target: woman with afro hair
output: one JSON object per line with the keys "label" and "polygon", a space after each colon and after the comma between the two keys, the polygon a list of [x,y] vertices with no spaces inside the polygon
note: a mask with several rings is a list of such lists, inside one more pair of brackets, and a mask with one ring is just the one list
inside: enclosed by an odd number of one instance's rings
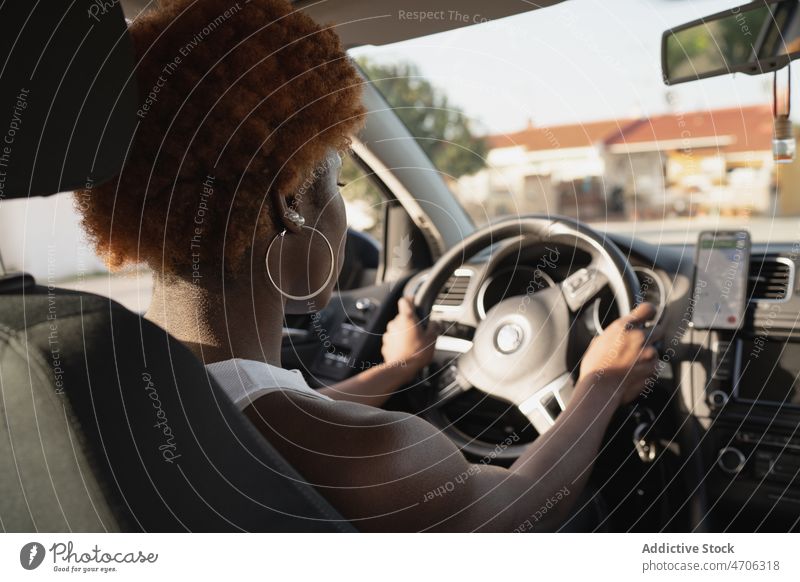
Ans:
{"label": "woman with afro hair", "polygon": [[650,316],[647,306],[634,312],[624,323],[611,325],[586,353],[581,372],[586,377],[614,349],[614,364],[592,388],[579,380],[573,401],[546,439],[538,439],[511,469],[469,463],[447,437],[420,418],[376,408],[431,360],[437,330],[419,327],[408,299],[401,299],[398,316],[389,324],[381,348],[386,363],[319,392],[309,387],[298,372],[279,367],[284,314],[320,310],[330,300],[341,262],[346,230],[345,208],[337,186],[342,153],[366,116],[360,100],[362,81],[330,28],[319,26],[284,0],[162,0],[157,8],[137,18],[129,27],[137,58],[136,72],[140,95],[137,132],[124,169],[115,180],[77,194],[85,230],[110,266],[146,262],[154,274],[154,294],[146,317],[184,343],[200,359],[230,398],[297,470],[348,519],[363,531],[474,530],[510,531],[518,528],[566,484],[570,492],[538,527],[556,527],[567,515],[583,485],[615,404],[634,397],[653,364],[643,339],[624,325]]}
{"label": "woman with afro hair", "polygon": [[[78,194],[84,229],[111,268],[130,263],[147,263],[155,276],[154,297],[146,317],[171,332],[201,359],[225,383],[239,385],[243,370],[297,382],[301,377],[263,364],[279,364],[281,344],[268,341],[280,328],[283,314],[321,309],[330,299],[344,248],[345,212],[337,187],[341,153],[350,145],[348,136],[363,123],[364,110],[360,100],[362,81],[331,30],[323,28],[282,0],[263,0],[231,3],[214,0],[163,0],[158,8],[138,18],[129,28],[137,57],[136,74],[141,95],[136,138],[119,179]],[[324,391],[325,395],[379,406],[431,359],[435,329],[425,334],[415,325],[406,301],[401,301],[401,315],[390,327],[400,333],[386,335],[383,351],[388,363]],[[257,395],[236,393],[239,404]]]}

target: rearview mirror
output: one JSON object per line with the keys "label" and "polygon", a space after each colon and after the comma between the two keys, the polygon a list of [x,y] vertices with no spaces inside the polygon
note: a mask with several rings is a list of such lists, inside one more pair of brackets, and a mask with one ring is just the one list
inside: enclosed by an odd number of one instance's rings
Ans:
{"label": "rearview mirror", "polygon": [[738,72],[754,75],[778,70],[800,56],[800,3],[796,0],[760,0],[697,20],[666,31],[662,39],[662,67],[665,84],[669,85]]}

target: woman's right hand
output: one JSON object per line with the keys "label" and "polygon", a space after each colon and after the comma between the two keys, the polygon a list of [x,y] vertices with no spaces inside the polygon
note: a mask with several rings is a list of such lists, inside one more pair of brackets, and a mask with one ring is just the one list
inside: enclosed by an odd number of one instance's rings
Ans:
{"label": "woman's right hand", "polygon": [[398,302],[398,315],[387,324],[386,331],[383,337],[381,352],[386,366],[406,371],[408,377],[403,381],[411,381],[419,370],[431,363],[435,352],[436,339],[442,332],[437,322],[429,322],[427,328],[422,326],[414,311],[413,297],[402,297]]}
{"label": "woman's right hand", "polygon": [[648,335],[643,328],[644,323],[655,315],[656,309],[652,304],[642,303],[625,316],[621,317],[605,328],[601,334],[593,339],[582,359],[580,369],[580,383],[591,386],[603,386],[611,391],[623,403],[631,402],[641,393],[648,377],[654,373],[658,355],[657,350],[648,343]]}

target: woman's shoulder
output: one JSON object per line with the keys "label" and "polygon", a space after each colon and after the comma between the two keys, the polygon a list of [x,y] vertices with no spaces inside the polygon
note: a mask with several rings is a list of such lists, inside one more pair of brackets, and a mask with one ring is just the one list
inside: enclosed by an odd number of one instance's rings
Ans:
{"label": "woman's shoulder", "polygon": [[243,410],[246,406],[272,392],[297,392],[311,398],[329,400],[327,396],[321,394],[309,386],[298,370],[288,370],[265,362],[238,358],[226,360],[207,364],[205,368],[236,406]]}
{"label": "woman's shoulder", "polygon": [[295,459],[299,449],[306,452],[312,451],[318,457],[382,456],[389,452],[407,449],[435,437],[438,431],[423,419],[407,413],[387,410],[352,402],[314,399],[300,393],[286,391],[269,393],[242,410],[267,438],[274,443],[280,442],[286,447],[279,447],[284,453]]}

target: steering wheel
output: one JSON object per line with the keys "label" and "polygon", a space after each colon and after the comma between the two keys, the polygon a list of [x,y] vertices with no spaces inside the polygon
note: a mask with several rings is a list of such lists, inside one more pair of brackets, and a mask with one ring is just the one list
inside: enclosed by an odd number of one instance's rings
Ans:
{"label": "steering wheel", "polygon": [[[519,296],[507,298],[491,308],[477,326],[471,347],[459,355],[454,363],[452,382],[441,393],[434,406],[439,407],[461,392],[474,388],[517,407],[541,436],[552,426],[557,415],[553,402],[563,411],[570,399],[574,385],[568,362],[568,341],[575,314],[607,285],[612,292],[620,315],[629,313],[639,292],[639,283],[636,275],[619,249],[612,241],[579,222],[566,218],[524,216],[492,223],[472,234],[444,254],[436,263],[413,297],[421,321],[429,317],[436,296],[453,272],[470,258],[491,245],[513,237],[521,237],[525,242],[566,243],[588,253],[591,258],[589,265],[574,272],[556,286],[535,291],[522,301]],[[483,454],[485,447],[472,446],[472,453]],[[467,450],[473,441],[458,443]]]}

